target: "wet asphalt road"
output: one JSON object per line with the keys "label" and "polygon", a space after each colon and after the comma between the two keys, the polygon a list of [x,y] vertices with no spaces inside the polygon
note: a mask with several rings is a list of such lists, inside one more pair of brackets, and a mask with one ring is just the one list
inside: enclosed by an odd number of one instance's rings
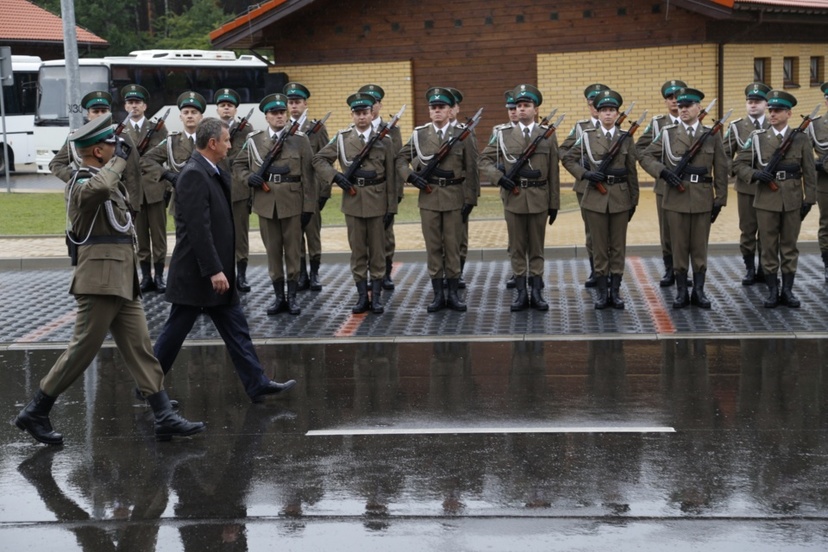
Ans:
{"label": "wet asphalt road", "polygon": [[[132,384],[116,349],[104,349],[86,375],[59,399],[51,419],[67,440],[64,448],[44,448],[9,424],[0,426],[0,550],[402,550],[776,550],[826,550],[828,538],[828,340],[668,339],[621,341],[382,342],[260,346],[258,351],[272,378],[300,381],[288,397],[250,406],[222,348],[202,345],[184,348],[168,380],[170,395],[181,400],[185,416],[208,423],[207,433],[165,444],[153,441],[149,411],[132,398]],[[0,351],[5,383],[0,389],[7,420],[22,406],[61,351],[24,349]]]}

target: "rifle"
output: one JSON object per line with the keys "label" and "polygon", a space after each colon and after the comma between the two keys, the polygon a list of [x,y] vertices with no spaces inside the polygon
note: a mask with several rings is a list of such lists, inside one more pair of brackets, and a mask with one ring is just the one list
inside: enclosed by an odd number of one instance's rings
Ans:
{"label": "rifle", "polygon": [[[603,159],[598,167],[597,172],[604,173],[608,170],[614,159],[620,151],[624,141],[634,134],[644,120],[647,114],[647,110],[645,110],[637,121],[631,125],[630,129],[626,132],[622,131],[618,139],[611,147],[609,151]],[[607,190],[601,181],[595,184],[596,189],[603,195],[607,195]],[[632,108],[632,105],[629,110],[621,116],[626,116]]]}
{"label": "rifle", "polygon": [[[350,182],[357,171],[368,156],[373,146],[379,141],[385,138],[396,125],[406,109],[405,103],[399,112],[388,122],[381,125],[379,132],[374,134],[363,147],[359,153],[354,158],[344,174],[344,177]],[[357,190],[352,186],[348,188],[347,193],[352,196],[356,196]]]}
{"label": "rifle", "polygon": [[[681,179],[685,170],[695,156],[700,150],[707,138],[716,134],[720,131],[723,126],[725,121],[729,118],[733,111],[731,108],[719,121],[718,119],[712,128],[704,132],[691,146],[685,153],[672,172],[673,172]],[[684,192],[685,188],[681,183],[677,188],[679,192]]]}
{"label": "rifle", "polygon": [[245,128],[249,124],[249,120],[252,116],[254,112],[254,107],[249,112],[246,117],[242,118],[234,128],[230,132],[230,138],[231,142],[237,134],[239,132]]}
{"label": "rifle", "polygon": [[[775,174],[776,168],[785,156],[792,145],[794,139],[796,134],[804,132],[818,113],[821,106],[817,105],[810,115],[804,116],[801,125],[795,129],[787,136],[776,150],[764,169],[766,171]],[[768,185],[772,192],[778,191],[779,188],[775,181],[771,181]]]}
{"label": "rifle", "polygon": [[331,116],[332,112],[328,112],[322,119],[317,121],[313,121],[313,126],[305,132],[306,136],[310,137],[311,136],[320,130],[329,117]]}
{"label": "rifle", "polygon": [[543,118],[540,123],[540,126],[544,126],[548,125],[551,119],[557,112],[558,108],[555,108],[551,113]]}
{"label": "rifle", "polygon": [[[292,123],[288,129],[284,131],[279,139],[263,160],[261,165],[256,174],[263,178],[271,165],[281,151],[288,137],[294,135],[306,120],[307,110],[305,110],[300,118]],[[262,190],[265,192],[270,192],[270,188],[265,181],[262,186]]]}
{"label": "rifle", "polygon": [[170,112],[171,108],[168,108],[164,115],[158,120],[153,127],[149,129],[149,130],[138,146],[138,150],[140,155],[144,154],[148,148],[150,140],[155,133],[159,131],[164,128],[165,121],[168,116]]}
{"label": "rifle", "polygon": [[127,120],[129,120],[129,117],[128,117],[122,121],[116,128],[114,132],[115,134],[116,135],[120,136],[124,129],[126,125]]}
{"label": "rifle", "polygon": [[[449,141],[443,143],[440,148],[433,156],[429,162],[418,174],[419,177],[427,181],[436,169],[441,161],[445,159],[455,144],[463,141],[468,137],[479,122],[482,114],[483,108],[481,107],[474,116],[468,119],[465,127],[462,133],[457,136],[452,137]],[[432,189],[427,183],[424,191],[427,193],[432,193]]]}
{"label": "rifle", "polygon": [[634,108],[636,102],[633,101],[626,111],[625,111],[618,117],[614,123],[614,126],[619,127],[623,123]]}
{"label": "rifle", "polygon": [[[535,152],[541,141],[548,139],[552,136],[565,117],[563,113],[554,124],[549,125],[545,132],[537,136],[529,146],[528,145],[505,175],[508,180],[515,181],[523,167]],[[513,195],[520,195],[519,187],[515,186],[512,190]],[[550,119],[555,112],[554,110],[546,119]]]}

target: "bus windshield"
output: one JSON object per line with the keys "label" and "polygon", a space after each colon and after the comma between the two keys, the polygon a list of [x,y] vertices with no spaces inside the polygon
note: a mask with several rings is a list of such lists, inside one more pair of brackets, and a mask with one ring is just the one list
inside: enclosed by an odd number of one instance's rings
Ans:
{"label": "bus windshield", "polygon": [[[37,124],[55,124],[64,125],[68,124],[69,112],[69,107],[66,96],[67,79],[65,66],[42,66],[40,72],[39,84],[41,96],[37,116]],[[80,93],[77,100],[89,92],[100,90],[109,90],[109,67],[102,66],[80,66]],[[77,105],[72,108],[80,112],[81,106]]]}

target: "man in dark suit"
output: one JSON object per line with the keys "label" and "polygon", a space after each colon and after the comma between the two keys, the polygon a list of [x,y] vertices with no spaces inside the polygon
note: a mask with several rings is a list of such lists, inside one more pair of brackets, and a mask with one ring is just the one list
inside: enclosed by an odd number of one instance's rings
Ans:
{"label": "man in dark suit", "polygon": [[287,392],[296,382],[277,383],[266,377],[251,341],[246,318],[240,306],[235,283],[235,242],[232,212],[230,175],[217,167],[231,147],[227,124],[209,117],[200,123],[196,132],[196,149],[177,179],[175,200],[176,245],[172,256],[165,299],[172,304],[169,317],[153,349],[165,374],[169,371],[185,339],[199,314],[206,313],[213,321],[225,343],[239,377],[252,401],[257,402],[266,395]]}

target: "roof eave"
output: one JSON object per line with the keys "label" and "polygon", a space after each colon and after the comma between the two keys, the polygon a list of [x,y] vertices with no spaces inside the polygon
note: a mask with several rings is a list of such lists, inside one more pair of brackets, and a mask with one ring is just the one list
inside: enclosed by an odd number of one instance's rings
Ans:
{"label": "roof eave", "polygon": [[209,34],[212,46],[216,48],[251,48],[257,46],[261,39],[264,28],[311,4],[315,0],[271,0],[258,8],[242,15]]}

